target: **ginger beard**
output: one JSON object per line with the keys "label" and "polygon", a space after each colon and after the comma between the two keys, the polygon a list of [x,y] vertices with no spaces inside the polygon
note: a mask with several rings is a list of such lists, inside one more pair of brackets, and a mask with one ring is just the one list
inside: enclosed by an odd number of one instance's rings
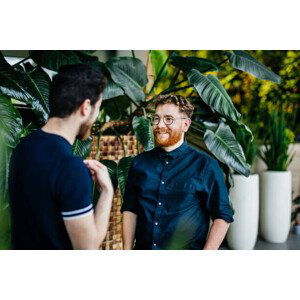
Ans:
{"label": "ginger beard", "polygon": [[175,144],[181,140],[183,133],[184,132],[180,129],[176,130],[172,130],[168,128],[157,128],[155,129],[154,130],[154,137],[156,145],[163,147],[167,147],[175,145]]}
{"label": "ginger beard", "polygon": [[[93,123],[91,122],[91,118],[89,118],[86,122],[80,125],[79,131],[76,137],[77,138],[82,141],[88,139],[91,134],[91,131]],[[92,117],[92,114],[91,115]]]}

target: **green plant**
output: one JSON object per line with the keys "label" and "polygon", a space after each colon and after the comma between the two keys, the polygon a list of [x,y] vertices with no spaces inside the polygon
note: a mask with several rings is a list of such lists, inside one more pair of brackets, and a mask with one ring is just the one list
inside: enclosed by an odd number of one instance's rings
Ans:
{"label": "green plant", "polygon": [[297,222],[295,223],[300,224],[299,221],[300,223],[299,215],[300,217],[300,196],[298,196],[294,199],[293,200],[293,205],[297,205],[297,206],[293,212],[292,211],[291,218],[291,222]]}
{"label": "green plant", "polygon": [[[221,60],[219,62],[192,56],[185,57],[178,55],[177,51],[150,51],[148,62],[154,67],[153,82],[148,81],[147,67],[136,57],[132,50],[133,57],[114,57],[104,63],[99,61],[97,57],[92,55],[93,51],[62,51],[29,51],[30,56],[14,66],[10,66],[0,54],[0,94],[6,97],[15,105],[14,99],[33,112],[34,118],[33,125],[37,127],[45,123],[49,113],[48,103],[49,87],[51,80],[43,68],[57,71],[62,65],[82,62],[90,65],[94,68],[103,72],[108,77],[108,84],[103,93],[103,110],[113,120],[125,119],[131,123],[131,131],[135,133],[145,150],[149,150],[154,147],[153,136],[151,128],[150,117],[153,112],[153,103],[158,95],[177,92],[185,90],[191,90],[189,99],[198,107],[190,131],[187,136],[188,142],[215,156],[227,169],[231,168],[237,172],[246,176],[250,175],[250,167],[246,160],[243,150],[238,142],[234,133],[237,129],[252,140],[252,132],[242,121],[242,116],[236,109],[230,97],[216,76],[210,73],[219,71],[228,62],[235,68],[249,73],[260,79],[267,79],[279,83],[280,77],[267,68],[253,57],[244,51],[220,51]],[[83,142],[75,141],[74,150],[83,157],[89,152],[91,141]],[[160,82],[164,80],[171,76],[168,86],[161,91],[158,87]],[[24,122],[21,131],[30,132],[32,127]],[[168,71],[168,67],[174,68],[175,72],[170,75]],[[30,58],[35,63],[30,63]],[[20,107],[16,108],[21,112]]]}
{"label": "green plant", "polygon": [[285,116],[284,112],[280,112],[274,111],[268,115],[266,122],[266,133],[264,138],[264,142],[265,146],[260,150],[259,154],[260,158],[264,161],[267,166],[268,170],[277,171],[286,171],[293,158],[294,155],[289,153],[289,146],[294,140],[294,135],[286,126]]}

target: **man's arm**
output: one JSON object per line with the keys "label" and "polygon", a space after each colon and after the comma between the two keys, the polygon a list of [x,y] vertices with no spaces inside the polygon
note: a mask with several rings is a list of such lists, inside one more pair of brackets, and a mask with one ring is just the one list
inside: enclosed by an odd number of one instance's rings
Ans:
{"label": "man's arm", "polygon": [[123,249],[126,250],[130,250],[134,247],[133,246],[135,235],[136,225],[137,215],[129,211],[124,211],[123,214],[123,222],[122,226],[123,238]]}
{"label": "man's arm", "polygon": [[205,245],[203,250],[218,250],[226,234],[229,227],[229,223],[222,219],[215,219],[212,225]]}
{"label": "man's arm", "polygon": [[78,218],[64,220],[66,228],[74,249],[99,249],[106,235],[107,229],[108,227],[113,195],[113,189],[106,166],[95,160],[89,160],[84,162],[91,172],[93,179],[97,184],[101,192],[98,202],[95,208],[95,212]]}

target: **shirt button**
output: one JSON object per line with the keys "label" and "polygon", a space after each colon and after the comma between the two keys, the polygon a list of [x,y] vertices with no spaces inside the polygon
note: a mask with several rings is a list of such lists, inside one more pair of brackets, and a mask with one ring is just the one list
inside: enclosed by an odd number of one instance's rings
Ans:
{"label": "shirt button", "polygon": [[162,181],[162,185],[163,184],[166,182]]}
{"label": "shirt button", "polygon": [[161,202],[159,202],[158,205],[161,205]]}
{"label": "shirt button", "polygon": [[167,160],[166,164],[170,163],[168,162]]}
{"label": "shirt button", "polygon": [[155,243],[152,245],[155,247],[158,245]]}
{"label": "shirt button", "polygon": [[155,225],[158,225],[158,222],[155,222]]}

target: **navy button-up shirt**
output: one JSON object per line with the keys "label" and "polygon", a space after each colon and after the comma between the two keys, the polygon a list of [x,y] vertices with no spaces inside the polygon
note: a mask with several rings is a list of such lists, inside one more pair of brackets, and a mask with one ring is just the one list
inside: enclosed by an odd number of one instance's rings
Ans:
{"label": "navy button-up shirt", "polygon": [[121,211],[129,211],[137,214],[137,223],[135,236],[136,240],[135,249],[203,249],[208,232],[210,219],[222,219],[228,222],[233,222],[233,212],[229,200],[223,173],[217,161],[206,154],[191,147],[185,141],[181,146],[167,153],[163,148],[157,147],[148,152],[144,152],[136,156],[132,162],[126,184],[123,203]]}

